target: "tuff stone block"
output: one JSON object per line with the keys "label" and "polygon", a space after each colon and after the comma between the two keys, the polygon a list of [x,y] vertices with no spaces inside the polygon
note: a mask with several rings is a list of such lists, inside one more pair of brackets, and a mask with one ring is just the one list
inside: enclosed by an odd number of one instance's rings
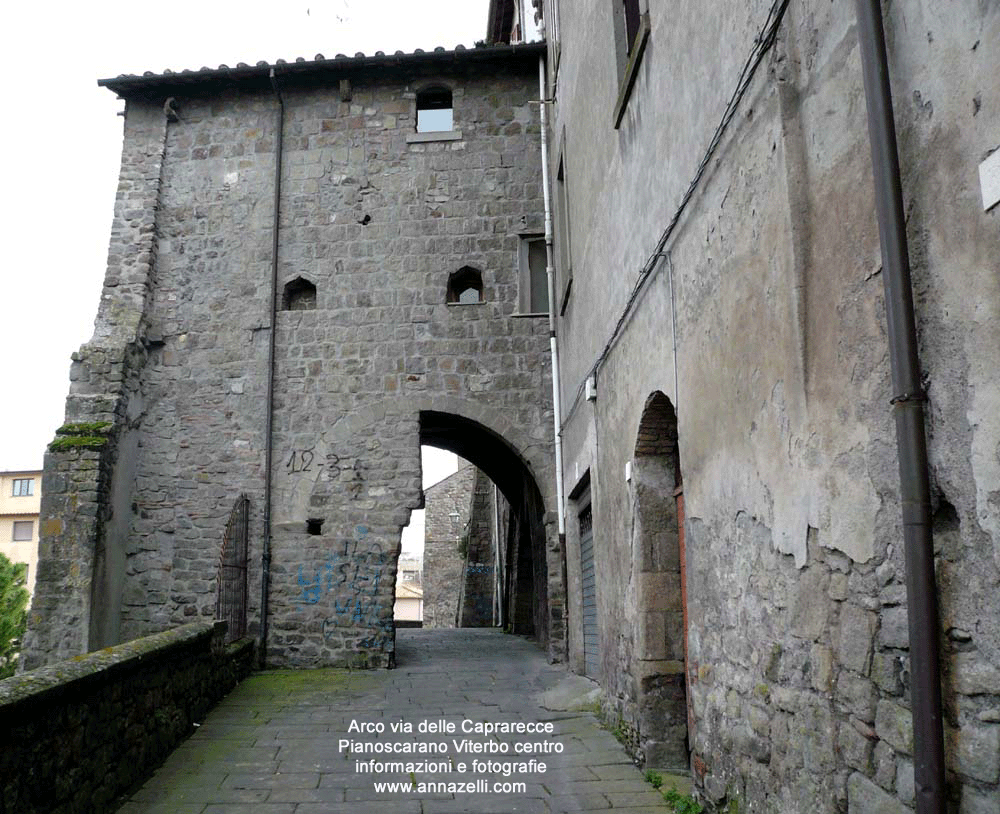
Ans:
{"label": "tuff stone block", "polygon": [[884,699],[878,702],[875,724],[875,729],[879,737],[898,751],[907,754],[913,754],[912,714],[910,710],[888,700]]}
{"label": "tuff stone block", "polygon": [[848,782],[848,811],[852,814],[908,814],[909,810],[900,800],[889,795],[861,774],[856,772],[850,775]]}

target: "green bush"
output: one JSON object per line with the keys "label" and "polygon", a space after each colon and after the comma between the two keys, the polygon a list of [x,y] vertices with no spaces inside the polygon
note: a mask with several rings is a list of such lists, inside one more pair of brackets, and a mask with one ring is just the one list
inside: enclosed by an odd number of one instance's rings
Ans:
{"label": "green bush", "polygon": [[17,666],[17,656],[26,627],[29,596],[26,586],[27,565],[20,563],[13,563],[4,555],[0,553],[0,679],[13,676]]}

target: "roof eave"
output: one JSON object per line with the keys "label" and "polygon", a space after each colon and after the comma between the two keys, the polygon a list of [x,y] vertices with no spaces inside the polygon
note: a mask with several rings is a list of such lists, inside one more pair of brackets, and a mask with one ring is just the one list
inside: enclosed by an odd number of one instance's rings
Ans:
{"label": "roof eave", "polygon": [[397,52],[393,54],[376,53],[370,57],[359,53],[353,57],[339,55],[332,59],[322,58],[289,62],[279,60],[274,63],[259,62],[253,66],[240,64],[233,68],[223,65],[215,69],[204,69],[196,71],[165,72],[161,74],[126,75],[98,80],[98,85],[107,88],[124,97],[158,91],[174,92],[185,87],[218,84],[266,83],[272,69],[276,76],[291,78],[328,73],[351,73],[376,68],[412,66],[449,62],[471,62],[522,58],[534,54],[544,54],[545,44],[540,42],[468,48],[460,47],[450,51],[441,48],[428,52],[418,50],[412,53]]}

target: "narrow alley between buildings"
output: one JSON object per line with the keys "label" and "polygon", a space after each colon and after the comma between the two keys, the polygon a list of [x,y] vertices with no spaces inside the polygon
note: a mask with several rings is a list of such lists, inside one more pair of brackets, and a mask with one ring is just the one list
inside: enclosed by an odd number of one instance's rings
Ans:
{"label": "narrow alley between buildings", "polygon": [[[122,807],[118,814],[316,814],[330,812],[414,814],[587,812],[612,809],[619,814],[641,814],[669,809],[613,736],[594,716],[592,683],[549,663],[534,642],[493,629],[403,630],[397,632],[397,669],[387,671],[279,670],[256,673],[238,686]],[[404,784],[378,791],[376,785]],[[513,791],[493,791],[501,783]]]}

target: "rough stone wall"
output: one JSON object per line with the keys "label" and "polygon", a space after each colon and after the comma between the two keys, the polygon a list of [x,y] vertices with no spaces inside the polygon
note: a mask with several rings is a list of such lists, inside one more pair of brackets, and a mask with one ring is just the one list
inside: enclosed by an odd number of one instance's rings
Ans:
{"label": "rough stone wall", "polygon": [[225,623],[199,623],[47,667],[0,682],[0,730],[5,746],[0,755],[0,811],[22,814],[58,811],[85,814],[116,811],[118,798],[148,776],[204,716],[227,693],[250,672],[254,661],[254,641],[245,639],[225,647]]}
{"label": "rough stone wall", "polygon": [[[699,792],[715,806],[781,812],[906,811],[913,803],[908,647],[900,509],[879,253],[857,36],[852,5],[790,4],[775,47],[757,76],[624,330],[598,371],[596,404],[579,397],[586,376],[614,327],[636,276],[687,190],[770,4],[722,3],[712,18],[649,0],[650,35],[620,129],[609,121],[618,89],[610,5],[595,2],[562,17],[552,171],[563,160],[569,197],[572,285],[560,325],[567,491],[591,474],[604,692],[626,721],[639,721],[632,668],[637,660],[638,621],[620,602],[639,569],[629,545],[635,510],[624,472],[632,461],[644,403],[657,390],[667,395],[677,412],[686,515],[688,735]],[[929,422],[942,627],[947,754],[952,802],[960,812],[994,812],[1000,778],[998,566],[995,498],[999,462],[995,375],[1000,345],[996,257],[1000,256],[999,211],[982,212],[976,166],[996,144],[1000,112],[985,102],[1000,66],[983,45],[1000,37],[1000,10],[991,4],[919,2],[885,7],[923,366],[929,380]],[[578,607],[579,566],[571,501],[567,546],[570,614]],[[570,663],[580,667],[579,615],[570,625]]]}
{"label": "rough stone wall", "polygon": [[[401,68],[352,75],[350,101],[341,101],[340,84],[286,85],[278,263],[279,288],[301,277],[316,285],[316,308],[279,312],[276,329],[273,534],[267,657],[271,665],[392,664],[391,608],[400,530],[420,501],[419,412],[431,410],[469,419],[505,440],[533,474],[546,502],[553,493],[548,358],[544,319],[511,319],[518,306],[518,233],[541,228],[540,190],[535,56],[529,53],[492,64],[404,62]],[[105,634],[124,640],[214,614],[216,566],[228,512],[241,492],[251,499],[250,629],[259,629],[264,439],[277,102],[269,90],[250,85],[174,94],[179,121],[165,123],[161,100],[128,99],[122,187],[105,291],[94,340],[110,359],[106,370],[82,358],[74,368],[74,393],[84,393],[114,423],[106,459],[107,483],[76,489],[110,525],[88,520],[86,542],[51,529],[49,562],[65,547],[81,585],[89,585],[86,545],[108,548],[110,593],[101,596]],[[416,89],[432,82],[453,87],[456,139],[412,143]],[[50,640],[78,627],[82,612],[55,598],[35,620],[36,663],[55,652]],[[448,276],[465,265],[483,273],[483,303],[446,305]],[[70,505],[78,498],[53,483],[46,492]],[[111,358],[123,358],[135,355],[126,376]],[[550,546],[558,543],[550,516],[544,533]],[[71,394],[70,418],[83,413]],[[61,578],[48,565],[53,592]],[[73,516],[57,506],[48,516]]]}
{"label": "rough stone wall", "polygon": [[501,512],[507,512],[507,505],[501,495],[495,502],[493,484],[483,471],[471,465],[464,465],[459,471],[429,488],[425,493],[424,627],[480,627],[494,625],[494,601],[496,582],[496,536],[500,527],[494,528],[496,506],[499,501]]}
{"label": "rough stone wall", "polygon": [[[125,118],[124,146],[105,281],[92,339],[71,357],[70,390],[66,404],[67,435],[45,455],[40,523],[39,563],[34,600],[24,647],[22,666],[30,669],[48,661],[69,657],[119,641],[119,619],[100,606],[106,599],[117,608],[124,575],[125,542],[121,528],[133,510],[128,501],[137,447],[136,427],[145,411],[137,378],[146,357],[147,315],[158,249],[156,224],[167,124],[161,110],[131,107]],[[120,533],[114,536],[105,533],[110,526]]]}
{"label": "rough stone wall", "polygon": [[461,550],[461,543],[468,530],[471,503],[470,498],[478,471],[470,464],[463,464],[457,472],[428,488],[425,493],[425,532],[423,582],[424,586],[424,628],[453,628],[457,626],[459,600],[465,568],[465,558]]}
{"label": "rough stone wall", "polygon": [[492,625],[495,581],[495,551],[493,503],[493,486],[488,477],[478,469],[470,496],[470,502],[467,549],[463,566],[464,574],[461,593],[460,627],[483,627]]}

